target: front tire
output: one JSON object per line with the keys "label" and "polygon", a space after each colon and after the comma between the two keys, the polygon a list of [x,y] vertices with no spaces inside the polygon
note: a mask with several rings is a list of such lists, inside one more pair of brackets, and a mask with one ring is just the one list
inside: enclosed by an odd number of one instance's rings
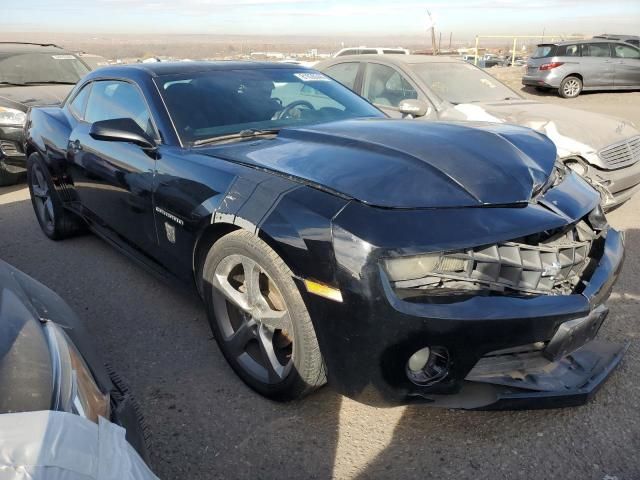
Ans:
{"label": "front tire", "polygon": [[285,263],[266,243],[247,231],[237,230],[223,237],[214,244],[206,258],[203,270],[204,299],[212,330],[223,354],[233,369],[244,382],[263,396],[276,400],[285,401],[301,398],[326,383],[325,369],[313,326],[308,312],[298,289],[293,280],[293,275]]}
{"label": "front tire", "polygon": [[561,83],[559,89],[559,93],[561,97],[566,98],[574,98],[580,95],[583,88],[583,84],[581,79],[575,76],[567,76]]}
{"label": "front tire", "polygon": [[56,188],[46,165],[38,153],[34,153],[29,156],[27,163],[27,181],[34,210],[39,224],[44,234],[52,240],[60,240],[82,232],[85,228],[84,222],[71,212],[66,210]]}

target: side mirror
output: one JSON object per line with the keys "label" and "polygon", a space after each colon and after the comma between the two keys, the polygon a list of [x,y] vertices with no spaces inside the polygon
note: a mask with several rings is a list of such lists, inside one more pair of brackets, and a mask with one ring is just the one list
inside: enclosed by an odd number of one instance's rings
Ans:
{"label": "side mirror", "polygon": [[424,116],[428,113],[430,108],[428,104],[422,100],[412,99],[407,99],[400,102],[399,107],[399,111],[404,115],[409,115],[415,118]]}
{"label": "side mirror", "polygon": [[131,118],[121,118],[119,119],[113,119],[94,122],[90,128],[89,135],[96,140],[120,142],[131,142],[145,149],[156,149],[156,142]]}

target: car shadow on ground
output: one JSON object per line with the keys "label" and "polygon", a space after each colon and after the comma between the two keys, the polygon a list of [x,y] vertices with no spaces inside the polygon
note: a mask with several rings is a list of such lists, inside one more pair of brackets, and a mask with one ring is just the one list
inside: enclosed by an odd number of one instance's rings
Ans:
{"label": "car shadow on ground", "polygon": [[229,368],[211,335],[204,310],[192,295],[164,283],[91,234],[61,242],[48,241],[40,231],[28,199],[0,204],[0,257],[59,292],[85,322],[107,361],[130,382],[152,432],[152,468],[160,478],[228,478],[489,478],[602,478],[606,475],[637,479],[640,469],[636,454],[640,449],[640,354],[636,340],[640,336],[636,318],[640,287],[637,273],[640,269],[640,230],[627,231],[627,263],[610,303],[611,314],[601,334],[613,340],[634,340],[624,362],[590,404],[579,408],[522,412],[462,412],[416,406],[381,409],[359,404],[324,388],[304,400],[285,404],[268,401],[248,389]]}

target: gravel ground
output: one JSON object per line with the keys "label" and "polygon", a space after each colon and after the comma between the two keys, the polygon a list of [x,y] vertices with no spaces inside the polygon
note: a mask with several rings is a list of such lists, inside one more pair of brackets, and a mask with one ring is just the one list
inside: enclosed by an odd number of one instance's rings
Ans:
{"label": "gravel ground", "polygon": [[[431,409],[425,407],[371,408],[344,398],[325,388],[301,402],[282,405],[267,401],[246,388],[226,364],[211,336],[203,309],[192,295],[161,282],[100,240],[90,235],[58,243],[47,240],[38,228],[25,188],[0,188],[0,257],[56,290],[87,323],[105,357],[126,377],[140,402],[153,434],[152,468],[163,479],[260,478],[358,478],[464,478],[485,479],[542,478],[629,480],[640,479],[640,333],[637,316],[640,297],[640,196],[610,215],[610,221],[627,232],[628,255],[625,268],[610,302],[611,314],[600,335],[613,340],[632,342],[626,358],[592,402],[580,408],[522,412],[468,412]],[[628,118],[640,123],[640,93],[590,94],[569,102],[549,95],[541,99]]]}

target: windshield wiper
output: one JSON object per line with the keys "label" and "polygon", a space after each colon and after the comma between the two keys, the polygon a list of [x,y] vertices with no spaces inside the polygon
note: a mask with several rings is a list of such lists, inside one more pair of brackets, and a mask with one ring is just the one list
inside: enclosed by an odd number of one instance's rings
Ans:
{"label": "windshield wiper", "polygon": [[28,84],[24,83],[8,82],[4,81],[0,81],[0,85],[17,86],[25,86]]}
{"label": "windshield wiper", "polygon": [[251,138],[263,136],[277,135],[281,129],[268,129],[260,130],[250,129],[246,129],[239,132],[231,134],[223,135],[218,136],[204,139],[197,140],[192,144],[195,146],[199,146],[201,145],[222,142],[230,140]]}

